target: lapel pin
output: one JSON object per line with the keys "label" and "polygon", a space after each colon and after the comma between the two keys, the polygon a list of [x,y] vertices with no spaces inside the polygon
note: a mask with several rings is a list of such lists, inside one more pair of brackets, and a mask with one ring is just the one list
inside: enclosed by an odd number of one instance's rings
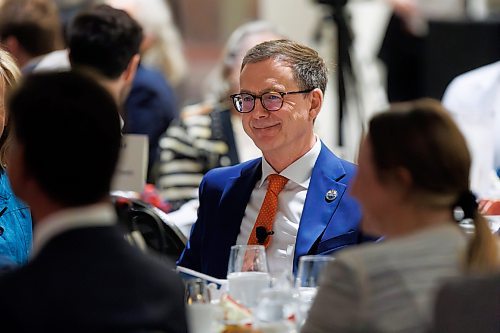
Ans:
{"label": "lapel pin", "polygon": [[325,198],[327,202],[331,202],[335,200],[338,194],[336,190],[332,189],[326,192]]}

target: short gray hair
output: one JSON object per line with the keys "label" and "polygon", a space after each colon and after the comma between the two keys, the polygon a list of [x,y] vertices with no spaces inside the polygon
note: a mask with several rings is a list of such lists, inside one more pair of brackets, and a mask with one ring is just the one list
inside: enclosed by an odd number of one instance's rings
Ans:
{"label": "short gray hair", "polygon": [[328,70],[324,60],[319,56],[318,52],[304,45],[286,39],[267,41],[257,45],[248,51],[243,60],[241,70],[249,63],[255,63],[270,59],[276,60],[290,67],[293,72],[294,78],[298,84],[300,90],[304,90],[318,88],[325,92],[328,79]]}

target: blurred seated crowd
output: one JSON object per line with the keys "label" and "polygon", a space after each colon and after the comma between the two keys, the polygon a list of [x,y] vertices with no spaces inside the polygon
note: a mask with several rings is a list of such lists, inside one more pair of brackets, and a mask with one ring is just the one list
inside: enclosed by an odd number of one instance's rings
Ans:
{"label": "blurred seated crowd", "polygon": [[[183,106],[178,95],[190,68],[167,0],[0,0],[0,291],[0,321],[5,332],[189,332],[184,285],[175,267],[183,267],[216,279],[226,279],[231,246],[236,245],[261,245],[265,250],[271,277],[293,279],[302,255],[331,256],[335,258],[322,273],[318,290],[304,324],[294,332],[500,332],[500,221],[494,217],[500,215],[500,125],[498,63],[484,66],[453,79],[441,101],[400,97],[369,119],[356,162],[344,160],[315,133],[314,124],[322,109],[331,68],[315,49],[292,40],[268,21],[250,21],[241,25],[231,33],[212,72],[203,79],[202,101]],[[148,137],[147,187],[130,197],[117,199],[111,192],[124,135],[140,134]],[[411,35],[423,35],[422,12],[432,16],[432,8],[415,14],[415,1],[391,1],[395,14],[390,27],[403,21]],[[409,82],[412,68],[391,74]]]}

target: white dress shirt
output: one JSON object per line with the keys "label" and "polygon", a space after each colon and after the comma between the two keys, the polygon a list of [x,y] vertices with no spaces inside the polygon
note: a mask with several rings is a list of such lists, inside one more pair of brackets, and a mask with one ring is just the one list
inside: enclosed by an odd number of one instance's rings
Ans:
{"label": "white dress shirt", "polygon": [[[290,179],[278,197],[278,209],[273,228],[274,233],[272,241],[266,251],[269,269],[271,274],[275,276],[284,272],[291,272],[293,265],[294,248],[298,229],[313,169],[321,150],[321,142],[316,136],[316,142],[311,150],[304,155],[281,172],[280,175]],[[263,157],[262,162],[262,176],[261,180],[257,182],[253,190],[243,218],[236,244],[247,244],[266,194],[268,182],[267,177],[271,174],[277,173]]]}
{"label": "white dress shirt", "polygon": [[33,250],[31,254],[31,259],[35,257],[50,240],[56,236],[72,229],[88,227],[109,226],[116,224],[117,220],[117,216],[114,208],[111,203],[100,203],[92,205],[62,210],[49,216],[36,223],[34,230]]}

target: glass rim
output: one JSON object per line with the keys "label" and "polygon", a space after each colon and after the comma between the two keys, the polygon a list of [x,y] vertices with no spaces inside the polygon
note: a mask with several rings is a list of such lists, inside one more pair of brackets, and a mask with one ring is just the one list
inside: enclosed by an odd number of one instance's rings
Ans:
{"label": "glass rim", "polygon": [[308,260],[315,261],[331,261],[335,260],[335,258],[334,256],[326,255],[304,255],[300,257],[299,258],[299,262],[302,261]]}
{"label": "glass rim", "polygon": [[252,245],[240,244],[236,244],[238,245],[233,245],[232,244],[231,249],[239,249],[243,248],[248,249],[261,248],[265,250],[265,246],[263,245],[257,245],[259,244]]}

